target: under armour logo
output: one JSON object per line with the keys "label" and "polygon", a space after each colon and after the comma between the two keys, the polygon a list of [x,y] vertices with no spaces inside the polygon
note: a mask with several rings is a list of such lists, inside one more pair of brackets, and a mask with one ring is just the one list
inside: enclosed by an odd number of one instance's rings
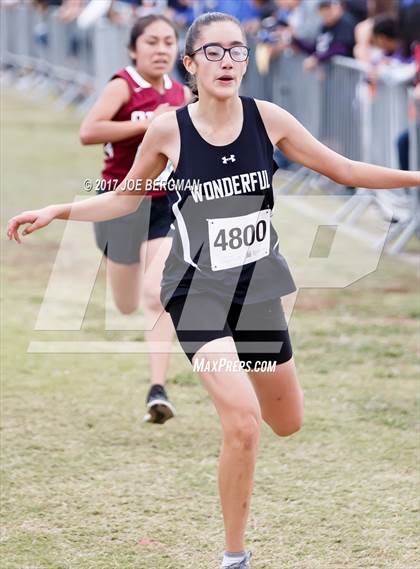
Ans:
{"label": "under armour logo", "polygon": [[227,164],[229,162],[227,161],[234,162],[236,161],[235,155],[231,154],[230,157],[223,156],[222,159],[223,164]]}

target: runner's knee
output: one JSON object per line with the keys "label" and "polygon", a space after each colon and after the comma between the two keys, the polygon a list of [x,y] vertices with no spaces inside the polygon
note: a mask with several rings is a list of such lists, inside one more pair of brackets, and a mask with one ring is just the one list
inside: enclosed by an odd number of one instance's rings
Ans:
{"label": "runner's knee", "polygon": [[285,422],[270,424],[271,428],[276,435],[280,437],[287,437],[293,435],[301,429],[303,421],[303,417],[296,417]]}
{"label": "runner's knee", "polygon": [[264,418],[275,434],[281,437],[285,437],[290,436],[297,432],[302,428],[304,413],[304,394],[302,390],[300,390],[300,402],[295,406],[297,407],[293,413],[290,417],[280,417],[276,418],[277,420],[268,419]]}
{"label": "runner's knee", "polygon": [[118,298],[114,297],[114,301],[117,308],[122,314],[127,315],[133,314],[138,308],[139,302],[138,304],[138,299],[131,299],[122,297]]}
{"label": "runner's knee", "polygon": [[260,435],[261,427],[261,417],[259,411],[251,407],[248,409],[239,409],[235,412],[230,413],[229,420],[223,424],[224,440],[225,444],[236,449],[249,450],[247,451],[253,450],[257,447]]}

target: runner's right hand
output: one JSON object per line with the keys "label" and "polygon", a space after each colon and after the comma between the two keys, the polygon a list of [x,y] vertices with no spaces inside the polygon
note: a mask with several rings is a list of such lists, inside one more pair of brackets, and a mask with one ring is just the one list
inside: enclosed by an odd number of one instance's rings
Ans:
{"label": "runner's right hand", "polygon": [[14,240],[19,243],[22,243],[18,231],[20,225],[31,224],[23,230],[22,235],[26,235],[31,233],[48,225],[51,221],[55,219],[55,210],[52,206],[48,206],[42,209],[25,211],[11,218],[8,223],[7,234],[9,240]]}

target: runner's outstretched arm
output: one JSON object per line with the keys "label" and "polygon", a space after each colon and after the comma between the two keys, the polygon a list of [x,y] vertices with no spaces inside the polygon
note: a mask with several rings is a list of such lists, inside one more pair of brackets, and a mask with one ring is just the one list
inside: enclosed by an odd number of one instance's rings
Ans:
{"label": "runner's outstretched arm", "polygon": [[404,171],[370,164],[349,159],[332,150],[320,142],[295,118],[288,112],[274,104],[266,101],[257,101],[257,103],[271,140],[275,140],[276,145],[289,159],[328,177],[338,183],[346,186],[359,187],[370,189],[387,189],[407,187],[420,185],[420,171]]}
{"label": "runner's outstretched arm", "polygon": [[161,151],[161,144],[164,137],[164,121],[156,119],[146,133],[134,162],[126,177],[116,189],[76,203],[55,204],[36,210],[26,211],[9,219],[7,233],[9,239],[21,243],[18,229],[22,225],[30,224],[24,229],[22,235],[26,235],[44,227],[55,219],[68,219],[80,221],[103,221],[123,216],[135,211],[143,197],[146,180],[154,180],[164,170],[167,163],[167,158]]}

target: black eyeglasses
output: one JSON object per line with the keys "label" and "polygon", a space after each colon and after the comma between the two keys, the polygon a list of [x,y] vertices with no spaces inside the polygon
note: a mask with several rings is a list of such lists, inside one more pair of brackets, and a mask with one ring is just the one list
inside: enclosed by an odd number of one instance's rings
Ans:
{"label": "black eyeglasses", "polygon": [[210,61],[221,61],[224,57],[226,52],[228,52],[232,60],[238,62],[243,62],[247,60],[249,55],[250,48],[246,46],[242,45],[233,46],[229,48],[225,48],[219,44],[213,43],[215,44],[206,44],[197,49],[189,55],[191,57],[201,50],[203,50],[206,58]]}

